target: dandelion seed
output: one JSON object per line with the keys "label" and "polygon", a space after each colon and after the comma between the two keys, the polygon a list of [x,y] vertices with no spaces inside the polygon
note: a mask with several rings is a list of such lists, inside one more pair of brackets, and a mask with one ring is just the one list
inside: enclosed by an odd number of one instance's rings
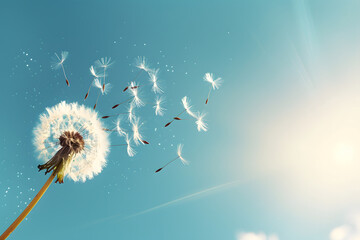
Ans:
{"label": "dandelion seed", "polygon": [[204,121],[204,117],[207,115],[204,113],[199,113],[196,115],[197,119],[196,122],[195,122],[197,126],[197,130],[200,132],[201,130],[206,131],[207,131],[207,125]]}
{"label": "dandelion seed", "polygon": [[152,107],[155,109],[155,115],[158,115],[163,116],[164,112],[166,109],[162,107],[161,106],[161,105],[164,101],[163,97],[157,97],[155,103],[156,104]]}
{"label": "dandelion seed", "polygon": [[116,122],[116,130],[120,137],[121,136],[127,136],[127,133],[120,127],[121,117],[118,117],[117,121]]}
{"label": "dandelion seed", "polygon": [[147,62],[145,57],[139,57],[141,56],[137,57],[136,62],[136,67],[140,69],[145,71],[146,72],[147,72],[151,69],[148,66]]}
{"label": "dandelion seed", "polygon": [[99,67],[103,68],[104,69],[103,76],[103,80],[102,91],[104,92],[107,90],[105,90],[108,85],[106,83],[106,69],[112,65],[114,63],[112,62],[111,61],[111,57],[104,57],[100,59],[95,62],[95,64]]}
{"label": "dandelion seed", "polygon": [[64,51],[62,51],[61,54],[61,58],[59,57],[57,53],[55,53],[56,58],[53,58],[53,63],[52,61],[51,67],[54,69],[59,69],[61,66],[66,82],[67,86],[71,85],[70,84],[66,75],[66,73],[63,64],[67,58],[69,53],[70,52]]}
{"label": "dandelion seed", "polygon": [[191,116],[195,118],[196,118],[196,116],[191,110],[192,106],[190,104],[190,100],[188,100],[186,96],[182,98],[182,101],[181,99],[184,108],[185,109],[181,112],[169,122],[165,124],[165,127],[167,127],[175,120],[184,120],[180,118],[178,117],[183,114],[185,112],[186,112]]}
{"label": "dandelion seed", "polygon": [[[34,132],[35,137],[34,144],[39,154],[39,158],[46,163],[38,166],[39,171],[44,170],[46,174],[51,172],[51,175],[42,188],[16,220],[10,226],[0,237],[0,239],[6,239],[11,233],[16,228],[32,209],[40,199],[53,181],[56,176],[57,178],[55,182],[63,183],[63,180],[66,176],[74,181],[80,181],[84,182],[88,179],[92,179],[93,177],[101,172],[106,163],[106,158],[109,151],[109,145],[108,134],[103,131],[103,127],[95,111],[75,103],[69,104],[62,102],[51,108],[47,108],[45,113],[40,116],[40,123],[35,127]],[[43,149],[47,147],[46,143],[49,142],[57,138],[60,148],[49,148],[44,153]]]}
{"label": "dandelion seed", "polygon": [[127,152],[130,157],[133,157],[136,153],[136,152],[131,146],[131,140],[127,134],[126,135],[127,151]]}
{"label": "dandelion seed", "polygon": [[108,94],[111,89],[111,87],[112,87],[110,83],[107,83],[106,86],[105,91],[103,87],[103,86],[98,78],[96,78],[95,80],[94,78],[93,86],[97,88],[101,91],[102,95],[104,95]]}
{"label": "dandelion seed", "polygon": [[147,141],[143,140],[143,138],[140,132],[140,128],[142,125],[143,124],[139,125],[140,119],[137,117],[135,117],[132,123],[133,137],[133,139],[136,145],[139,145],[141,143],[146,144],[150,144]]}
{"label": "dandelion seed", "polygon": [[133,97],[132,104],[133,102],[136,107],[140,107],[145,105],[143,101],[139,98],[138,92],[138,88],[131,88],[138,85],[134,82],[131,82],[130,87],[130,93]]}
{"label": "dandelion seed", "polygon": [[152,90],[154,93],[158,93],[159,94],[163,93],[163,90],[159,87],[158,82],[158,75],[157,77],[159,70],[160,69],[157,69],[149,71],[150,82],[152,83]]}
{"label": "dandelion seed", "polygon": [[134,109],[134,104],[132,103],[130,103],[128,110],[128,119],[130,122],[131,123],[132,123],[134,118],[135,118]]}
{"label": "dandelion seed", "polygon": [[211,73],[205,73],[204,78],[203,76],[204,81],[209,82],[211,85],[205,104],[207,104],[210,96],[211,90],[214,89],[214,90],[218,89],[221,85],[223,81],[221,78],[218,78],[214,80],[213,74]]}
{"label": "dandelion seed", "polygon": [[189,115],[195,118],[196,118],[195,114],[191,111],[192,106],[190,104],[190,100],[188,100],[187,96],[186,96],[182,98],[182,103],[185,110]]}
{"label": "dandelion seed", "polygon": [[178,159],[182,160],[181,161],[184,165],[188,165],[189,163],[188,161],[183,158],[182,154],[183,144],[179,144],[177,148],[177,154],[178,156],[167,163],[162,167],[156,170],[155,173],[159,172],[163,169],[168,165]]}

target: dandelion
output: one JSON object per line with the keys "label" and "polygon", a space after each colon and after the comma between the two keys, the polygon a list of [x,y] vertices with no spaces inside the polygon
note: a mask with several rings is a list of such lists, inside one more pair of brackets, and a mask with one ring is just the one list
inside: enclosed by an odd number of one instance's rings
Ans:
{"label": "dandelion", "polygon": [[55,69],[59,69],[61,66],[66,82],[67,86],[69,86],[70,85],[67,77],[65,71],[63,64],[67,58],[69,54],[70,53],[66,51],[62,51],[61,54],[61,58],[59,57],[57,53],[55,53],[56,58],[53,58],[53,63],[51,65],[52,68]]}
{"label": "dandelion", "polygon": [[162,104],[164,100],[163,97],[159,97],[157,96],[155,103],[156,104],[152,107],[155,109],[155,115],[160,115],[161,117],[166,109],[162,107],[161,108],[161,104]]}
{"label": "dandelion", "polygon": [[211,85],[205,104],[207,104],[210,96],[211,90],[214,89],[214,90],[218,89],[221,85],[223,81],[221,78],[218,78],[214,80],[214,78],[212,73],[206,73],[203,78],[204,80],[205,81],[210,83]]}
{"label": "dandelion", "polygon": [[139,145],[140,143],[145,144],[150,144],[147,141],[143,140],[143,138],[140,132],[140,127],[144,124],[139,124],[140,120],[138,117],[135,117],[132,123],[133,137],[133,139],[136,145]]}
{"label": "dandelion", "polygon": [[163,90],[159,87],[158,82],[158,75],[157,77],[159,70],[160,69],[154,69],[156,70],[149,71],[150,82],[152,83],[152,90],[154,93],[158,93],[159,94],[163,93]]}
{"label": "dandelion", "polygon": [[165,127],[169,126],[174,120],[184,120],[180,118],[178,117],[183,114],[185,112],[186,112],[192,117],[196,118],[196,116],[191,110],[192,107],[190,103],[190,100],[188,100],[187,96],[184,96],[181,101],[182,101],[182,104],[184,108],[185,109],[181,112],[169,122],[165,124]]}
{"label": "dandelion", "polygon": [[181,161],[184,165],[188,165],[189,163],[188,161],[183,158],[182,154],[183,144],[179,144],[177,148],[177,157],[173,159],[167,163],[162,167],[156,170],[155,173],[161,171],[163,169],[168,165],[178,159],[182,160]]}
{"label": "dandelion", "polygon": [[104,69],[103,76],[103,80],[102,91],[105,91],[106,85],[106,69],[112,65],[114,63],[112,62],[111,61],[111,57],[104,57],[100,59],[95,62],[95,64],[99,67],[103,68]]}
{"label": "dandelion", "polygon": [[204,117],[207,115],[204,113],[197,113],[196,118],[197,119],[195,123],[196,123],[197,127],[197,129],[200,133],[201,130],[206,131],[207,131],[207,125],[204,121]]}
{"label": "dandelion", "polygon": [[57,178],[55,182],[63,183],[66,176],[76,182],[80,181],[84,182],[88,179],[92,179],[93,177],[101,172],[106,163],[106,158],[109,151],[109,145],[108,134],[105,132],[96,112],[84,106],[73,103],[69,104],[65,102],[62,102],[51,108],[47,108],[45,113],[40,116],[40,123],[34,128],[34,144],[37,150],[39,159],[45,163],[38,166],[39,171],[44,170],[46,174],[51,172],[51,175],[39,192],[26,208],[7,230],[0,236],[0,239],[6,239],[27,215],[41,198],[56,176]]}

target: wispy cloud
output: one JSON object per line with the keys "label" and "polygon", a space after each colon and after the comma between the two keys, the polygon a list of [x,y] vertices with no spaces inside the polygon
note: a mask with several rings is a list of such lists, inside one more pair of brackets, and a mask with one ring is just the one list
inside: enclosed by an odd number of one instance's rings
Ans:
{"label": "wispy cloud", "polygon": [[272,235],[267,235],[263,233],[244,232],[243,232],[241,232],[237,234],[237,240],[278,240],[280,239],[276,236],[278,235],[270,234]]}

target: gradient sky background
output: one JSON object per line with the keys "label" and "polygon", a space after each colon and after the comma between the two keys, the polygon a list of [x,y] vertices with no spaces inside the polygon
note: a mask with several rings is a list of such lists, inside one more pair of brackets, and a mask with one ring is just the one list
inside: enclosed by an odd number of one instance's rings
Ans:
{"label": "gradient sky background", "polygon": [[[107,166],[100,175],[85,183],[75,183],[66,178],[63,185],[53,184],[35,208],[9,239],[239,239],[242,232],[274,234],[281,240],[310,240],[329,239],[330,232],[336,227],[347,223],[360,209],[360,54],[360,1],[287,0],[209,1],[143,1],[9,1],[1,3],[0,12],[1,38],[1,99],[2,112],[0,120],[1,141],[0,162],[0,231],[5,230],[35,195],[48,178],[37,172],[38,161],[34,152],[32,131],[38,121],[38,117],[45,109],[63,100],[83,102],[83,98],[92,79],[88,70],[95,60],[107,56],[115,60],[107,78],[113,85],[112,92],[100,100],[98,109],[102,115],[108,114],[112,105],[125,98],[121,88],[137,74],[133,63],[136,56],[147,56],[151,66],[161,68],[160,80],[166,94],[165,117],[155,117],[152,107],[153,94],[143,90],[144,100],[150,104],[137,112],[144,122],[144,134],[151,145],[138,147],[135,158],[129,158],[123,148],[111,148]],[[181,98],[186,95],[191,99],[195,109],[207,112],[208,132],[197,132],[194,124],[188,121],[178,122],[168,128],[162,127],[171,117],[181,111]],[[66,86],[61,72],[50,69],[51,56],[66,49],[71,54],[64,64],[72,87]],[[153,171],[175,156],[177,143],[184,143],[184,155],[192,164],[183,167],[178,161],[156,175]],[[208,71],[224,79],[224,86],[212,93],[209,104],[204,104],[209,87],[201,78]],[[96,96],[91,94],[85,105],[93,106]],[[188,195],[191,197],[166,205],[161,205]],[[123,139],[111,137],[112,144],[120,143]]]}

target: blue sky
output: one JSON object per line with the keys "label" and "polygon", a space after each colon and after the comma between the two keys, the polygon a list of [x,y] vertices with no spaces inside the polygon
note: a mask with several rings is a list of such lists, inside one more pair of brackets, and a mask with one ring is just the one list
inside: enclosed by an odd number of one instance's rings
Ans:
{"label": "blue sky", "polygon": [[[151,105],[154,95],[148,91],[141,92],[147,106],[136,111],[144,122],[144,134],[151,145],[138,147],[135,158],[129,158],[123,148],[111,148],[107,166],[100,175],[85,183],[75,183],[66,178],[64,185],[53,184],[29,216],[12,235],[9,239],[64,239],[199,239],[239,239],[242,232],[274,234],[280,239],[330,239],[330,233],[335,228],[349,222],[359,209],[360,189],[357,185],[360,154],[359,63],[360,31],[358,27],[360,1],[255,0],[251,1],[124,1],[63,1],[59,2],[39,1],[5,1],[0,9],[2,85],[0,99],[2,103],[0,167],[0,211],[2,231],[15,219],[46,180],[45,176],[37,171],[38,162],[34,152],[32,131],[46,107],[52,106],[63,100],[70,102],[77,101],[91,107],[96,99],[94,94],[84,103],[83,98],[92,79],[88,69],[97,59],[107,56],[116,61],[109,71],[108,80],[113,86],[112,91],[100,99],[98,110],[102,116],[111,112],[111,106],[124,99],[123,86],[136,75],[134,60],[137,56],[145,56],[152,67],[160,68],[160,80],[166,96],[166,114],[162,117],[155,116]],[[182,110],[181,99],[184,95],[190,98],[196,110],[207,112],[208,133],[198,132],[193,121],[176,122],[167,129],[162,126]],[[65,65],[71,87],[66,86],[61,72],[50,69],[51,56],[63,50],[70,53]],[[175,156],[177,143],[184,143],[184,155],[190,162],[189,167],[176,162],[158,174],[153,174],[156,169]],[[213,91],[208,105],[204,104],[210,86],[201,79],[207,71],[225,79],[219,90]],[[112,136],[111,143],[120,143],[123,139]],[[144,76],[140,81],[148,81]]]}

